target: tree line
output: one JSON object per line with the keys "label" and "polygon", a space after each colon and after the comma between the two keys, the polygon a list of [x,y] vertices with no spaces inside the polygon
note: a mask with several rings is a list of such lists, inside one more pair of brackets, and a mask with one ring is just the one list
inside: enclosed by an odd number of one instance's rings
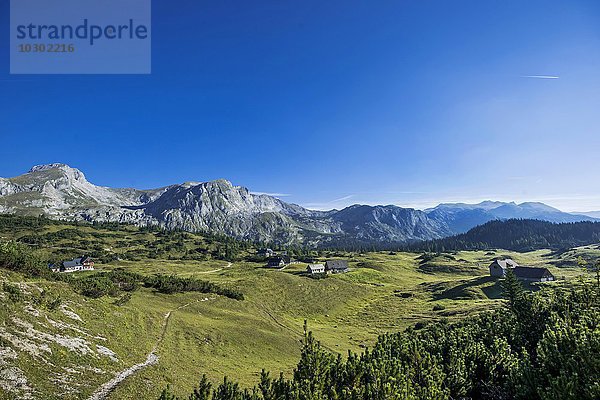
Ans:
{"label": "tree line", "polygon": [[465,233],[441,239],[420,242],[404,246],[401,250],[415,251],[438,252],[464,250],[481,250],[498,248],[523,252],[541,249],[551,249],[558,250],[592,244],[600,242],[600,222],[553,223],[544,221],[527,219],[510,219],[508,220],[495,220],[473,228]]}

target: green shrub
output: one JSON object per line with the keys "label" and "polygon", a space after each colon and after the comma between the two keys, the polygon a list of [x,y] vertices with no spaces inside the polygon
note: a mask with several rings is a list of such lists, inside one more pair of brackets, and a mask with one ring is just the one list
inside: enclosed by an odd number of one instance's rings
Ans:
{"label": "green shrub", "polygon": [[29,276],[48,276],[50,272],[48,268],[44,266],[39,256],[26,245],[12,241],[7,242],[0,242],[0,267],[23,273]]}
{"label": "green shrub", "polygon": [[106,273],[103,273],[107,278],[111,280],[116,287],[123,291],[130,292],[135,291],[138,287],[140,282],[144,282],[145,277],[139,274],[128,272],[121,268],[118,268]]}
{"label": "green shrub", "polygon": [[118,288],[108,277],[101,275],[94,275],[87,277],[78,279],[74,281],[77,288],[82,295],[93,298],[98,298],[105,295],[114,296],[118,294]]}
{"label": "green shrub", "polygon": [[7,295],[10,301],[14,303],[20,302],[24,300],[24,296],[19,287],[19,286],[11,284],[7,282],[3,282],[3,290]]}
{"label": "green shrub", "polygon": [[198,280],[191,278],[184,278],[171,275],[166,275],[158,274],[145,278],[145,285],[155,289],[159,292],[168,294],[182,292],[190,292],[213,293],[221,295],[238,300],[243,300],[244,298],[243,294],[238,291],[220,286],[209,281]]}
{"label": "green shrub", "polygon": [[126,304],[130,301],[132,297],[132,293],[128,292],[129,293],[126,293],[122,296],[117,299],[113,304],[117,305],[118,306],[122,306]]}
{"label": "green shrub", "polygon": [[56,295],[56,296],[47,299],[45,303],[46,308],[49,310],[56,310],[62,303],[62,299],[60,295]]}

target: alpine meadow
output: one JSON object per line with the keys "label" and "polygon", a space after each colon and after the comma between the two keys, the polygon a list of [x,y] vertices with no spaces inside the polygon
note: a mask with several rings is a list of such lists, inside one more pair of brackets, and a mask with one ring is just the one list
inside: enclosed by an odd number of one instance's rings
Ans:
{"label": "alpine meadow", "polygon": [[318,1],[6,0],[0,6],[0,108],[0,400],[600,400],[600,73],[600,3],[596,0],[452,0]]}

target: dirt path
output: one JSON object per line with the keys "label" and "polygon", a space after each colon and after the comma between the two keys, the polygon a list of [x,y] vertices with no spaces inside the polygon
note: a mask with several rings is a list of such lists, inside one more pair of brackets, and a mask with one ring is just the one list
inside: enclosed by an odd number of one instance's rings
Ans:
{"label": "dirt path", "polygon": [[196,272],[196,274],[206,274],[219,272],[227,268],[229,268],[233,265],[232,264],[231,262],[227,262],[229,263],[225,266],[214,270],[200,272]]}
{"label": "dirt path", "polygon": [[170,318],[173,312],[189,306],[192,304],[205,300],[200,299],[196,301],[188,303],[166,313],[163,320],[161,334],[150,353],[147,356],[146,360],[142,363],[136,364],[116,374],[115,377],[98,388],[87,400],[105,400],[114,389],[128,377],[149,366],[156,364],[160,357],[155,353],[164,339]]}

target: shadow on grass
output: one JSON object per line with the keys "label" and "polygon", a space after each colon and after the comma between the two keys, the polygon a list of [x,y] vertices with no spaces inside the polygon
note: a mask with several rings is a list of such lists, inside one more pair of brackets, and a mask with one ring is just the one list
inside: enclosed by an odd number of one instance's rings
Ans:
{"label": "shadow on grass", "polygon": [[290,270],[284,270],[280,272],[292,275],[299,276],[308,276],[309,274],[305,271],[298,270],[294,271]]}
{"label": "shadow on grass", "polygon": [[[454,300],[470,300],[487,298],[488,299],[496,299],[501,298],[501,288],[498,281],[493,277],[487,276],[477,278],[466,281],[461,281],[458,285],[451,287],[447,287],[435,294],[433,296],[435,300],[441,300],[445,299]],[[488,285],[486,284],[493,283],[493,285]],[[479,287],[483,285],[487,285],[484,287]]]}
{"label": "shadow on grass", "polygon": [[499,279],[492,285],[481,288],[482,292],[486,295],[488,299],[500,299],[503,297],[502,294],[503,292],[501,284]]}

